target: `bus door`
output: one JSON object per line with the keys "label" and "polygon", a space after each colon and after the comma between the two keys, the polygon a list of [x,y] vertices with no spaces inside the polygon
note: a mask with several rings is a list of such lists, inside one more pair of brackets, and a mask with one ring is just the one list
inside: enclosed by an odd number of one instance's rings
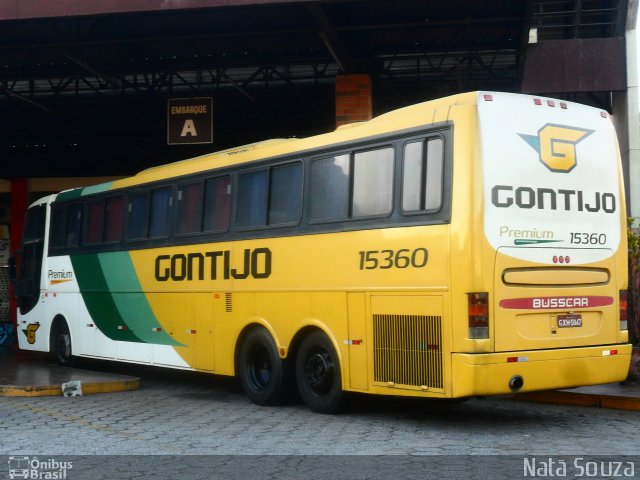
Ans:
{"label": "bus door", "polygon": [[37,305],[40,295],[43,258],[46,212],[47,204],[42,204],[30,208],[27,213],[20,260],[17,288],[18,304],[20,310],[20,314],[25,315]]}

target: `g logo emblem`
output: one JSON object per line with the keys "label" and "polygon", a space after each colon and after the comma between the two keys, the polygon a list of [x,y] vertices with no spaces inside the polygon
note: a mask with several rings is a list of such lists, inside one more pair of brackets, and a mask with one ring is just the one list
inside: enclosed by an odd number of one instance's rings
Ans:
{"label": "g logo emblem", "polygon": [[27,342],[30,344],[34,344],[36,340],[36,332],[38,329],[40,325],[38,324],[28,324],[26,329],[23,330],[27,338]]}
{"label": "g logo emblem", "polygon": [[540,161],[552,172],[569,173],[577,164],[576,145],[594,131],[554,124],[545,124],[538,132],[538,136],[522,134],[517,134],[538,152]]}

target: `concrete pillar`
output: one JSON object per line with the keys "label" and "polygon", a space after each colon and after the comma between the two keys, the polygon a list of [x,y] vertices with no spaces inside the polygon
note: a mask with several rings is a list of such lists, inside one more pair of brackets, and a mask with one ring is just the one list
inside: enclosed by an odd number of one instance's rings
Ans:
{"label": "concrete pillar", "polygon": [[348,75],[338,75],[336,78],[335,95],[336,101],[336,127],[350,123],[369,120],[372,118],[372,96],[371,79],[369,75],[365,74],[352,74]]}
{"label": "concrete pillar", "polygon": [[[10,247],[12,255],[20,249],[21,242],[24,226],[24,220],[28,205],[28,179],[16,179],[11,181],[10,225]],[[17,305],[13,293],[10,296],[10,319],[13,324],[15,333],[17,326]]]}
{"label": "concrete pillar", "polygon": [[[625,170],[628,175],[626,181],[629,209],[628,214],[636,218],[640,217],[640,113],[638,85],[638,63],[637,32],[635,28],[635,21],[637,14],[637,4],[631,2],[628,15],[633,17],[633,24],[628,26],[626,34],[627,82],[627,110],[626,114],[627,130],[627,145],[621,145],[621,153]],[[631,15],[631,3],[636,7],[636,14]]]}
{"label": "concrete pillar", "polygon": [[638,5],[636,1],[630,1],[627,10],[627,20],[625,32],[625,42],[627,61],[627,91],[626,112],[620,112],[626,114],[622,122],[626,122],[626,131],[620,135],[622,129],[617,130],[620,137],[620,151],[623,167],[626,175],[625,184],[627,191],[627,214],[637,219],[640,215],[640,98],[638,94],[638,41],[636,29],[636,22],[638,14]]}

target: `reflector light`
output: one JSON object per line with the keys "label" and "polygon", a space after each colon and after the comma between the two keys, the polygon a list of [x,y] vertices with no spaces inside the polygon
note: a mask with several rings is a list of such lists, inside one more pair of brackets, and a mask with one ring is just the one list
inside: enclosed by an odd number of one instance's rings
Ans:
{"label": "reflector light", "polygon": [[551,107],[555,107],[555,102],[552,100],[547,100],[547,105]]}
{"label": "reflector light", "polygon": [[534,104],[537,105],[542,105],[542,101],[539,99],[535,98],[534,100]]}
{"label": "reflector light", "polygon": [[480,292],[478,293],[468,293],[468,316],[469,338],[476,339],[484,339],[489,338],[489,325],[488,302],[488,293],[484,292]]}
{"label": "reflector light", "polygon": [[601,111],[600,114],[602,118],[607,118],[608,115],[607,112]]}
{"label": "reflector light", "polygon": [[119,325],[117,328],[119,329],[117,330],[125,330],[127,329],[126,326]]}
{"label": "reflector light", "polygon": [[483,96],[485,101],[493,101],[493,99],[492,95],[486,94],[484,95]]}
{"label": "reflector light", "polygon": [[613,356],[618,354],[618,350],[617,349],[614,349],[610,350],[605,350],[602,352],[602,356]]}
{"label": "reflector light", "polygon": [[518,357],[507,357],[507,363],[528,362],[528,357],[524,356],[520,356]]}
{"label": "reflector light", "polygon": [[628,330],[628,311],[627,290],[621,290],[619,293],[619,309],[620,323],[619,330]]}
{"label": "reflector light", "polygon": [[566,103],[562,102],[561,101],[560,106],[562,109],[566,109],[568,108]]}

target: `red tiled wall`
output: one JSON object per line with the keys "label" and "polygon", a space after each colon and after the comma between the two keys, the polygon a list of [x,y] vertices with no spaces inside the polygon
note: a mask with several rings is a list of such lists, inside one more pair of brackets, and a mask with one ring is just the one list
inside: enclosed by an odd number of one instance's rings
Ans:
{"label": "red tiled wall", "polygon": [[372,97],[371,78],[366,74],[355,74],[351,75],[337,75],[336,80],[335,92],[336,98],[336,126],[340,126],[346,124],[355,122],[368,120],[372,118]]}

